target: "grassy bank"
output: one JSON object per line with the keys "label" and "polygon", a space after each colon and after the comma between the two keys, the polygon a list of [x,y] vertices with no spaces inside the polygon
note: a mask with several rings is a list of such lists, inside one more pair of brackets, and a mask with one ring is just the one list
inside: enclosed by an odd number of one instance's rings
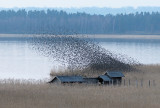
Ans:
{"label": "grassy bank", "polygon": [[160,97],[160,83],[159,85],[160,80],[159,75],[160,77],[160,66],[155,66],[149,65],[151,66],[140,66],[136,67],[137,71],[125,73],[125,80],[129,79],[132,80],[138,79],[137,80],[143,79],[145,83],[148,79],[157,81],[156,82],[156,86],[154,86],[148,87],[146,83],[143,87],[139,86],[138,87],[133,85],[129,86],[127,85],[115,86],[83,85],[76,85],[72,86],[64,85],[66,86],[61,85],[57,85],[51,84],[51,85],[43,83],[37,84],[25,83],[19,84],[21,83],[14,83],[14,81],[10,83],[0,83],[0,108],[98,108],[96,107],[103,108],[154,108],[158,108],[160,105],[160,101],[159,103]]}

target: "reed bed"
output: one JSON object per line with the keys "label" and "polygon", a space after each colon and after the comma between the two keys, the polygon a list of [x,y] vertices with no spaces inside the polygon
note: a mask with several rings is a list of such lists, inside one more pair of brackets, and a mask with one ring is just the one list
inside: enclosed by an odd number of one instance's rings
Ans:
{"label": "reed bed", "polygon": [[105,108],[137,108],[158,108],[160,105],[159,101],[160,99],[160,95],[159,87],[155,87],[149,88],[148,87],[138,88],[131,86],[130,87],[124,86],[104,86],[82,85],[78,85],[70,86],[68,85],[64,86],[60,85],[36,84],[25,84],[21,85],[17,84],[0,84],[0,107],[3,108],[98,108],[96,107]]}
{"label": "reed bed", "polygon": [[0,82],[0,108],[98,108],[96,107],[103,108],[154,108],[158,108],[160,105],[160,86],[159,82],[160,82],[159,78],[160,72],[160,66],[155,66],[149,65],[151,66],[142,66],[136,67],[137,71],[131,72],[126,72],[125,75],[126,75],[125,80],[130,79],[132,80],[136,78],[139,79],[143,78],[144,81],[151,79],[156,81],[156,86],[153,86],[149,87],[145,84],[143,87],[131,85],[129,86],[125,85],[113,86],[91,85],[87,85],[83,84],[79,85],[78,84],[72,85],[61,85],[49,84],[41,82],[37,83],[31,83],[24,81],[25,82],[22,81],[18,83],[14,80],[10,80],[10,83],[6,81],[7,82]]}

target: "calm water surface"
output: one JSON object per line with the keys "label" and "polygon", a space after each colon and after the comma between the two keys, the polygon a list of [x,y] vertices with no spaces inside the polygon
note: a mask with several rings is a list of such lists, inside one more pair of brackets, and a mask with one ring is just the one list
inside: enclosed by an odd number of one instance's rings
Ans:
{"label": "calm water surface", "polygon": [[[30,43],[28,43],[25,39],[13,38],[4,38],[0,37],[0,79],[6,79],[10,78],[19,79],[42,79],[49,78],[49,74],[51,69],[56,67],[58,63],[54,63],[49,60],[49,58],[42,56],[32,49]],[[160,64],[160,40],[149,40],[141,39],[137,40],[125,39],[98,39],[99,45],[100,45],[110,51],[117,54],[124,54],[137,60],[141,63],[146,64]]]}
{"label": "calm water surface", "polygon": [[151,40],[141,39],[124,39],[126,40],[120,39],[107,39],[109,40],[105,39],[107,40],[99,41],[99,43],[100,45],[111,52],[115,53],[116,54],[120,54],[125,55],[129,57],[131,57],[135,60],[140,62],[138,63],[147,64],[160,64],[160,40],[155,40],[149,39]]}

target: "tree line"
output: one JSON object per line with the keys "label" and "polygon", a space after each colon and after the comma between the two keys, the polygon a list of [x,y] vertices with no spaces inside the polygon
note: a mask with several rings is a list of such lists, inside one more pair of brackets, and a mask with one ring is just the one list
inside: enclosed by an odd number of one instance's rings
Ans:
{"label": "tree line", "polygon": [[24,9],[16,11],[12,10],[4,10],[0,11],[0,33],[9,33],[36,34],[76,34],[74,33],[81,34],[160,34],[160,13],[158,12],[151,12],[153,13],[145,12],[128,14],[124,14],[110,15],[112,14],[104,15],[92,15],[84,13],[77,13],[67,14],[66,12],[62,11],[51,10],[43,11],[34,10],[27,11]]}

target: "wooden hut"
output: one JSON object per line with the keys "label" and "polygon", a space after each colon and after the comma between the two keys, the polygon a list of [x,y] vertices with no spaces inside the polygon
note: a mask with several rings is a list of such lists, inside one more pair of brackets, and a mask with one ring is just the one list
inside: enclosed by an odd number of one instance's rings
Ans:
{"label": "wooden hut", "polygon": [[106,72],[105,75],[109,77],[112,81],[112,83],[121,83],[122,79],[122,77],[125,77],[123,73],[121,72],[117,72],[113,71],[115,72],[109,71],[111,72]]}
{"label": "wooden hut", "polygon": [[109,84],[111,82],[111,78],[107,77],[109,76],[104,75],[100,75],[98,78],[99,82],[102,84]]}
{"label": "wooden hut", "polygon": [[49,83],[83,83],[84,81],[83,77],[79,76],[57,76],[53,78]]}
{"label": "wooden hut", "polygon": [[85,83],[90,84],[97,84],[99,82],[98,78],[83,78],[85,82]]}

